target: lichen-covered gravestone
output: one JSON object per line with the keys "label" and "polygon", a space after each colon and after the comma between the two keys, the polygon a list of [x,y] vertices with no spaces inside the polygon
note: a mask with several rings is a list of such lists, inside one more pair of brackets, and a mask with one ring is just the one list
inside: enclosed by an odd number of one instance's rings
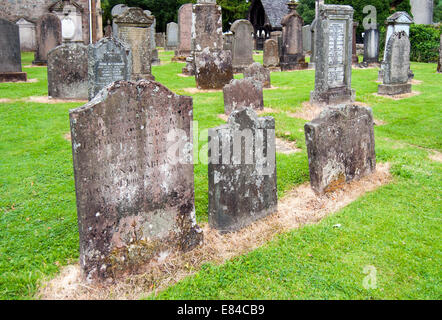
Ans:
{"label": "lichen-covered gravestone", "polygon": [[273,39],[269,39],[264,42],[264,48],[263,61],[264,67],[268,68],[271,67],[275,67],[279,66],[280,61],[279,58],[279,50],[277,41]]}
{"label": "lichen-covered gravestone", "polygon": [[234,111],[229,117],[228,124],[209,130],[209,213],[209,223],[211,227],[224,232],[236,231],[249,225],[255,221],[265,217],[277,211],[277,183],[275,154],[276,150],[275,137],[275,122],[272,117],[258,118],[255,112],[249,108]]}
{"label": "lichen-covered gravestone", "polygon": [[[155,35],[156,25],[156,19],[153,15],[153,23],[149,28],[149,37],[151,52],[152,50],[151,57],[151,65],[156,66],[161,65],[161,60],[160,62],[158,51],[156,47],[156,39]],[[144,13],[149,16],[152,16],[152,15],[151,11],[145,9]]]}
{"label": "lichen-covered gravestone", "polygon": [[380,84],[378,88],[378,93],[382,95],[396,95],[400,94],[411,93],[412,85],[408,83],[409,77],[408,73],[410,68],[410,41],[405,31],[401,31],[393,34],[389,39],[387,46],[385,58],[383,65],[383,84]]}
{"label": "lichen-covered gravestone", "polygon": [[229,115],[235,110],[243,108],[251,108],[255,110],[263,110],[264,106],[263,92],[263,88],[261,82],[248,78],[244,79],[234,79],[227,85],[223,89],[225,114]]}
{"label": "lichen-covered gravestone", "polygon": [[191,47],[193,51],[200,52],[209,47],[212,50],[223,50],[222,14],[222,10],[220,6],[216,5],[216,1],[205,1],[199,0],[197,4],[193,5],[192,20],[192,36]]}
{"label": "lichen-covered gravestone", "polygon": [[61,22],[59,18],[54,14],[49,13],[43,15],[37,22],[36,32],[37,44],[37,49],[35,54],[35,58],[33,62],[34,65],[46,65],[49,51],[58,46],[62,44],[62,31]]}
{"label": "lichen-covered gravestone", "polygon": [[105,88],[88,104],[70,111],[70,120],[80,242],[80,264],[85,280],[96,281],[133,272],[153,259],[164,258],[175,251],[188,251],[201,243],[203,235],[195,221],[194,190],[193,145],[191,131],[193,116],[192,98],[177,95],[155,81],[141,80],[137,82],[118,81]]}
{"label": "lichen-covered gravestone", "polygon": [[251,78],[262,83],[263,88],[270,88],[271,86],[271,81],[270,70],[266,68],[256,61],[255,63],[250,66],[244,70],[244,78]]}
{"label": "lichen-covered gravestone", "polygon": [[322,112],[319,117],[310,122],[305,125],[305,135],[308,154],[311,186],[313,190],[319,194],[333,191],[339,188],[345,183],[362,177],[374,172],[376,168],[376,163],[374,129],[372,109],[355,105],[339,105],[328,107]]}
{"label": "lichen-covered gravestone", "polygon": [[195,72],[197,87],[200,89],[221,89],[233,79],[233,73],[231,51],[216,50],[212,52],[208,47],[201,52],[195,52]]}
{"label": "lichen-covered gravestone", "polygon": [[234,72],[243,72],[244,68],[245,68],[254,63],[253,57],[253,53],[254,41],[253,36],[254,30],[252,24],[247,20],[242,19],[234,22],[230,29],[233,35],[232,50],[232,61]]}
{"label": "lichen-covered gravestone", "polygon": [[190,55],[191,51],[191,46],[192,12],[192,4],[188,3],[181,6],[178,12],[178,48],[176,54],[177,57],[186,57]]}
{"label": "lichen-covered gravestone", "polygon": [[80,43],[66,43],[51,50],[48,55],[48,93],[50,97],[64,99],[88,99],[88,47]]}
{"label": "lichen-covered gravestone", "polygon": [[154,16],[147,16],[141,8],[128,8],[121,14],[115,17],[114,20],[118,27],[118,38],[130,47],[132,54],[132,60],[133,64],[132,69],[132,80],[149,79],[155,79],[151,73],[152,50],[150,40],[150,34],[149,29],[154,20]]}
{"label": "lichen-covered gravestone", "polygon": [[130,80],[132,75],[132,56],[130,48],[129,48],[119,40],[115,38],[104,38],[95,44],[88,45],[88,94],[89,100],[93,99],[99,91],[114,81],[123,80]]}
{"label": "lichen-covered gravestone", "polygon": [[0,82],[8,82],[27,81],[27,73],[22,72],[20,47],[19,28],[16,24],[0,18]]}
{"label": "lichen-covered gravestone", "polygon": [[319,8],[319,19],[317,22],[315,32],[315,89],[311,94],[311,103],[319,105],[331,105],[352,102],[355,100],[355,91],[351,89],[352,60],[353,15],[354,11],[351,6],[331,5],[321,5]]}

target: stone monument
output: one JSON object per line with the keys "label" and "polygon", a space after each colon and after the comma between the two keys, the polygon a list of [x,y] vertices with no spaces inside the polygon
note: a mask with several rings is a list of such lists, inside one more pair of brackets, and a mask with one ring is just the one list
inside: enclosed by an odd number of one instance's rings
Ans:
{"label": "stone monument", "polygon": [[62,44],[62,38],[61,21],[56,15],[51,13],[47,13],[42,16],[37,22],[36,33],[37,45],[37,49],[35,55],[35,59],[33,62],[34,65],[47,65],[47,56],[50,50]]}
{"label": "stone monument", "polygon": [[197,86],[200,89],[221,89],[233,79],[232,56],[230,51],[218,50],[210,50],[209,48],[205,48],[202,52],[195,52],[195,74]]}
{"label": "stone monument", "polygon": [[263,63],[265,68],[274,68],[278,67],[280,62],[279,57],[278,43],[273,39],[269,39],[264,42],[264,44]]}
{"label": "stone monument", "polygon": [[364,57],[363,61],[366,65],[375,64],[379,64],[379,38],[380,34],[378,28],[374,29],[370,27],[369,29],[365,29],[364,38]]}
{"label": "stone monument", "polygon": [[414,22],[417,24],[422,24],[431,25],[433,22],[433,8],[434,4],[433,0],[410,0],[411,10],[412,16],[413,14]]}
{"label": "stone monument", "polygon": [[191,54],[191,43],[192,21],[192,4],[188,3],[181,6],[178,12],[178,48],[176,52],[176,60],[183,61]]}
{"label": "stone monument", "polygon": [[255,110],[263,110],[264,108],[263,88],[262,83],[251,78],[245,78],[243,79],[233,79],[228,85],[224,86],[223,91],[225,114],[229,115],[235,110],[246,108],[251,108]]}
{"label": "stone monument", "polygon": [[234,22],[230,29],[233,35],[232,50],[232,60],[233,68],[235,73],[243,72],[243,70],[249,66],[254,63],[253,56],[253,52],[254,42],[253,36],[254,30],[252,24],[247,20],[242,19]]}
{"label": "stone monument", "polygon": [[22,72],[21,57],[20,47],[19,28],[17,25],[9,21],[0,18],[0,82],[10,82],[27,81],[27,73]]}
{"label": "stone monument", "polygon": [[178,28],[179,30],[178,24],[174,22],[171,22],[167,24],[167,31],[166,38],[167,36],[166,45],[166,50],[174,50],[177,48],[178,44]]}
{"label": "stone monument", "polygon": [[262,83],[263,88],[271,88],[271,81],[270,70],[264,67],[260,64],[260,63],[256,62],[244,70],[244,78],[251,78]]}
{"label": "stone monument", "polygon": [[20,50],[23,51],[28,52],[37,50],[36,49],[36,27],[34,23],[23,18],[21,18],[15,23],[17,24],[19,28],[20,40]]}

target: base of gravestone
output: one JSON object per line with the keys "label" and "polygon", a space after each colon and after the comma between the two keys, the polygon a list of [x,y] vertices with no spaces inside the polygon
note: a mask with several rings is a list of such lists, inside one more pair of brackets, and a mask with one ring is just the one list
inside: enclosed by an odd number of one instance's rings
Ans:
{"label": "base of gravestone", "polygon": [[386,95],[390,96],[404,94],[411,93],[412,91],[412,85],[408,83],[404,84],[380,84],[378,88],[378,94],[381,95]]}
{"label": "base of gravestone", "polygon": [[32,65],[35,66],[47,66],[47,60],[34,60],[33,62],[32,60]]}
{"label": "base of gravestone", "polygon": [[0,83],[7,82],[26,82],[27,80],[27,73],[25,72],[8,72],[4,73],[0,73]]}
{"label": "base of gravestone", "polygon": [[323,106],[343,104],[350,103],[354,102],[356,98],[356,94],[355,90],[349,90],[343,86],[339,88],[333,88],[328,90],[324,92],[319,92],[313,91],[311,92],[310,103],[314,105]]}
{"label": "base of gravestone", "polygon": [[309,64],[305,62],[305,56],[301,54],[297,54],[295,55],[287,55],[281,56],[280,61],[280,66],[282,71],[301,70],[309,68]]}

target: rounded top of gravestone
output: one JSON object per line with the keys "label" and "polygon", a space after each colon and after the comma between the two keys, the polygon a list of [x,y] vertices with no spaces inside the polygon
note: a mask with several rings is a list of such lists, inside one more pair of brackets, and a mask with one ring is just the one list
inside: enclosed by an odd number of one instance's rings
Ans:
{"label": "rounded top of gravestone", "polygon": [[197,3],[200,4],[216,4],[216,0],[198,0]]}
{"label": "rounded top of gravestone", "polygon": [[125,11],[129,8],[126,4],[119,4],[115,6],[114,6],[111,11],[111,15],[114,16],[115,16],[119,15]]}
{"label": "rounded top of gravestone", "polygon": [[251,24],[249,20],[243,19],[239,19],[241,20],[236,20],[232,25],[230,29],[231,32],[235,33],[238,28],[242,26],[248,28],[249,28],[250,33],[254,33],[254,29],[252,24]]}

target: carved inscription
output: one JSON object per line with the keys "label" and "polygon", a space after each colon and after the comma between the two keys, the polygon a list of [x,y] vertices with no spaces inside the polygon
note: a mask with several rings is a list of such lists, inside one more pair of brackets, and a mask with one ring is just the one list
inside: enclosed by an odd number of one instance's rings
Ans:
{"label": "carved inscription", "polygon": [[329,66],[328,71],[328,83],[330,87],[339,87],[344,85],[344,72],[345,66],[344,62],[345,56],[345,22],[344,21],[340,22],[331,22],[329,28],[329,53],[328,62]]}

